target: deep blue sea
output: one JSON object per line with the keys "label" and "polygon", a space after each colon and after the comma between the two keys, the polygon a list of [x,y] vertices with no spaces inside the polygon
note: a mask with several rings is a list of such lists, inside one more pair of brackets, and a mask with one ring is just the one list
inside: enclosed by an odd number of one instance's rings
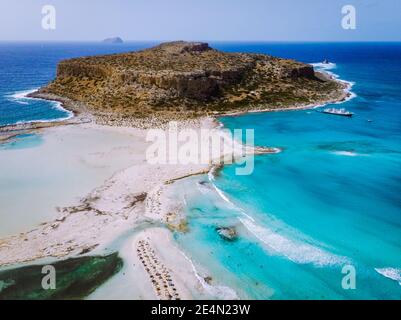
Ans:
{"label": "deep blue sea", "polygon": [[[176,240],[195,263],[204,268],[221,284],[233,287],[242,298],[269,299],[401,299],[401,43],[210,43],[213,47],[226,51],[265,53],[312,63],[328,59],[333,63],[330,70],[344,80],[354,83],[352,90],[357,96],[341,106],[355,113],[353,118],[326,115],[310,110],[253,114],[219,119],[228,129],[245,128],[255,129],[255,144],[283,148],[280,154],[256,156],[254,174],[247,176],[235,176],[235,166],[227,166],[213,178],[206,176],[189,178],[178,183],[176,197],[184,201],[189,223],[189,233],[175,235]],[[21,99],[18,93],[37,88],[53,79],[58,61],[65,58],[128,51],[151,46],[151,43],[128,43],[121,45],[110,45],[90,43],[0,43],[0,125],[36,120],[49,120],[66,117],[67,113],[51,103],[44,101]],[[222,226],[235,227],[240,235],[236,241],[224,241],[215,230]],[[342,285],[349,269],[355,270],[355,290]]]}
{"label": "deep blue sea", "polygon": [[152,43],[132,43],[119,45],[99,43],[47,43],[31,42],[27,43],[11,42],[0,42],[0,125],[14,124],[19,122],[40,121],[48,121],[70,117],[69,113],[59,107],[57,103],[23,98],[25,93],[37,89],[50,81],[55,77],[57,64],[61,60],[76,57],[92,55],[96,55],[138,50],[147,47],[152,46]]}

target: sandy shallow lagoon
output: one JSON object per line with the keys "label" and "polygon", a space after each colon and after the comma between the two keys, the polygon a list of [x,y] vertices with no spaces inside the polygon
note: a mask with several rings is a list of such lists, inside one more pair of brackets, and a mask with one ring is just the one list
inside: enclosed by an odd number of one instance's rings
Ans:
{"label": "sandy shallow lagoon", "polygon": [[25,231],[43,222],[53,220],[57,215],[57,207],[71,206],[77,203],[80,199],[102,183],[116,172],[125,168],[131,163],[143,161],[146,144],[139,131],[89,125],[64,126],[47,129],[32,135],[23,136],[0,146],[0,166],[1,170],[0,189],[0,237],[6,236]]}

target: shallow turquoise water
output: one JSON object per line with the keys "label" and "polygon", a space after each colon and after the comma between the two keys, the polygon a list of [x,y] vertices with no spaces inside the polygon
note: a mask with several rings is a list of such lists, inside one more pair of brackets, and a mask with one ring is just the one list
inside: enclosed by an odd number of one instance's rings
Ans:
{"label": "shallow turquoise water", "polygon": [[33,134],[21,134],[0,145],[0,238],[34,229],[41,223],[54,220],[59,215],[57,207],[66,207],[75,205],[85,196],[101,185],[115,173],[129,166],[139,159],[128,150],[141,148],[145,149],[145,142],[141,143],[142,139],[107,128],[93,128],[89,129],[84,126],[65,126],[52,128]]}
{"label": "shallow turquoise water", "polygon": [[[343,79],[355,82],[353,89],[357,97],[341,105],[357,114],[351,119],[321,114],[313,110],[255,114],[220,119],[227,128],[255,128],[255,144],[282,147],[283,153],[259,156],[255,159],[255,172],[248,176],[235,176],[235,166],[226,166],[214,181],[202,176],[202,184],[195,178],[185,182],[180,186],[189,219],[190,233],[176,236],[177,240],[196,262],[209,268],[216,278],[233,287],[244,297],[282,299],[401,299],[401,76],[401,45],[321,45],[321,52],[330,52],[330,59],[337,64],[332,71]],[[279,56],[285,55],[309,62],[319,61],[315,57],[317,50],[309,52],[307,47],[303,54],[298,45],[287,45],[280,48],[273,46]],[[346,265],[353,265],[356,271],[356,290],[344,290],[342,286],[342,268]],[[237,227],[240,238],[234,242],[223,241],[214,229],[220,225]],[[254,51],[268,51],[268,44]],[[232,203],[223,200],[221,194]]]}
{"label": "shallow turquoise water", "polygon": [[0,151],[3,150],[15,150],[20,149],[31,148],[39,146],[43,142],[41,136],[37,134],[20,134],[11,139],[5,143],[0,144]]}

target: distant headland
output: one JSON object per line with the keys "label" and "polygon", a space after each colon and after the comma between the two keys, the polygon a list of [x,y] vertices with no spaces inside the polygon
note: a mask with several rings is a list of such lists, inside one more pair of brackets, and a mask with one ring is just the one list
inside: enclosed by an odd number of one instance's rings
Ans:
{"label": "distant headland", "polygon": [[102,41],[104,43],[119,44],[124,42],[122,38],[118,37],[110,37],[112,38],[107,38]]}

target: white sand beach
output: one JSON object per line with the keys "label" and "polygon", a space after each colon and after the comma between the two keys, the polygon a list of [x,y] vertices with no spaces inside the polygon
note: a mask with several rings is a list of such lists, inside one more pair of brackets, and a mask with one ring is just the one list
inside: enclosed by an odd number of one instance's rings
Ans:
{"label": "white sand beach", "polygon": [[[32,153],[37,153],[43,161],[41,175],[50,170],[53,175],[60,170],[60,180],[53,185],[47,181],[31,196],[38,201],[27,197],[19,209],[29,216],[20,216],[16,221],[25,221],[14,229],[25,229],[31,224],[36,226],[0,240],[0,265],[4,268],[46,260],[61,259],[90,254],[102,254],[118,250],[126,263],[122,271],[89,297],[96,299],[116,298],[125,299],[145,299],[236,298],[235,292],[218,284],[207,283],[208,276],[203,270],[201,275],[194,265],[173,242],[171,230],[185,231],[185,217],[180,216],[180,208],[166,196],[166,190],[178,179],[197,174],[207,173],[212,167],[208,164],[177,164],[153,165],[146,162],[145,151],[149,144],[145,139],[146,130],[130,128],[100,126],[93,123],[42,129],[39,133],[47,143],[31,149],[18,150],[21,154],[20,162],[29,162],[28,170],[32,170],[33,166],[39,158]],[[206,118],[198,122],[179,124],[198,130],[202,128],[213,128],[217,125],[212,119]],[[32,211],[45,213],[29,219]],[[99,181],[92,178],[92,174],[105,181],[94,186]],[[58,212],[50,209],[55,205],[59,207]],[[45,193],[48,201],[40,197],[41,193]],[[74,169],[66,176],[69,166]],[[85,196],[77,201],[79,193]],[[78,181],[79,187],[69,180]],[[49,158],[41,157],[45,152]],[[114,290],[123,286],[125,290]]]}
{"label": "white sand beach", "polygon": [[146,147],[142,131],[134,129],[122,132],[117,128],[87,125],[61,126],[37,131],[29,137],[18,138],[13,142],[17,147],[0,150],[0,166],[2,170],[0,185],[0,200],[1,204],[0,215],[1,222],[0,229],[0,238],[29,230],[33,226],[55,219],[58,215],[56,208],[74,205],[84,196],[100,185],[115,173],[140,160],[141,154]]}

